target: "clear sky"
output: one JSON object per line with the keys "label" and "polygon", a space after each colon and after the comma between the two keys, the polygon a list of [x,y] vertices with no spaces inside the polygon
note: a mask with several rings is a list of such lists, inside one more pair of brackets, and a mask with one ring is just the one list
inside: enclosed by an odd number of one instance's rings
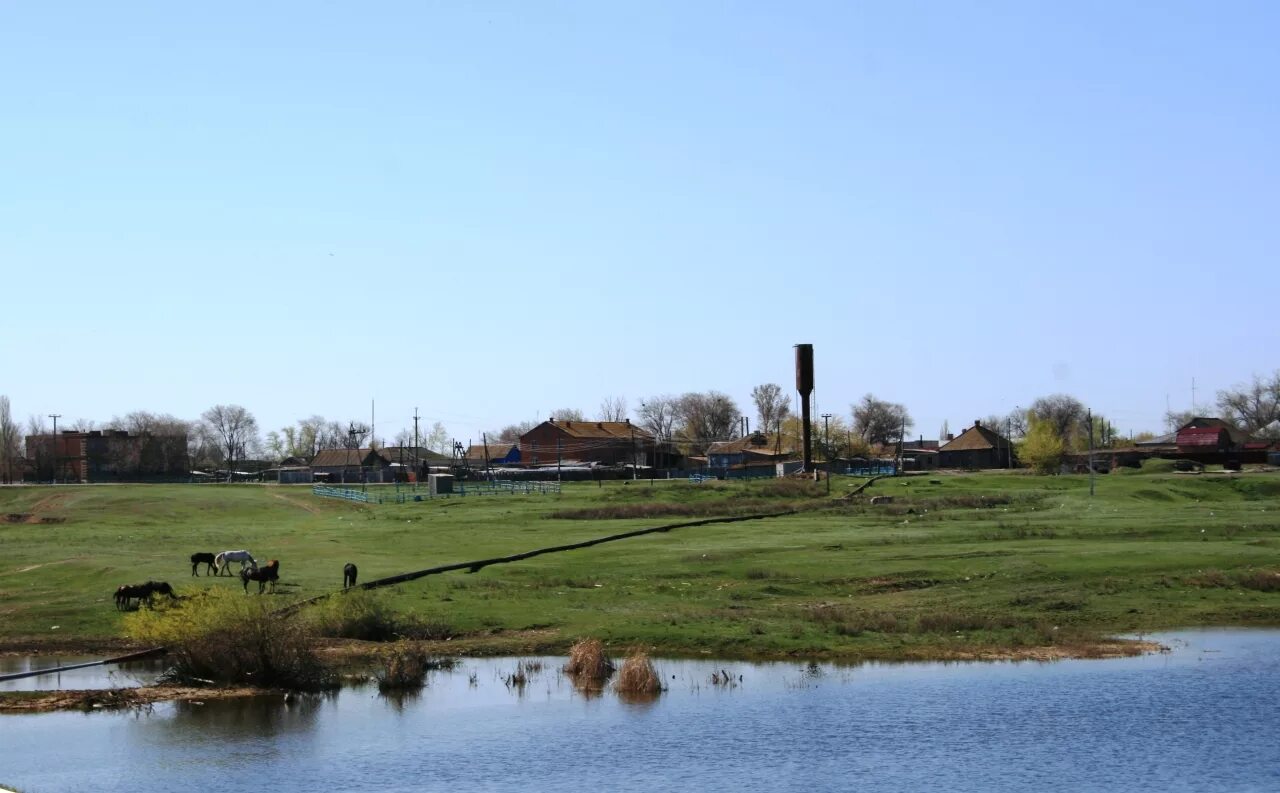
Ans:
{"label": "clear sky", "polygon": [[1269,3],[456,2],[6,3],[0,6],[0,383],[18,417],[54,413],[101,422],[137,408],[192,418],[218,402],[249,407],[265,432],[309,415],[366,420],[375,399],[380,436],[410,425],[414,408],[465,442],[485,430],[574,406],[593,416],[602,398],[720,389],[752,416],[749,390],[763,381],[794,388],[793,344],[814,343],[818,412],[843,413],[866,392],[906,404],[925,437],[1054,392],[1070,392],[1126,430],[1159,430],[1166,403],[1186,408],[1194,376],[1201,396],[1280,367],[1277,289],[1280,284],[1280,5]]}

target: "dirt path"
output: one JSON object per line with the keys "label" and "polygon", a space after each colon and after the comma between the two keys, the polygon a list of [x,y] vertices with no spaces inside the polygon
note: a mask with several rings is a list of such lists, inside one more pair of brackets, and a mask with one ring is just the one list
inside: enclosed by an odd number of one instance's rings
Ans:
{"label": "dirt path", "polygon": [[299,508],[311,514],[320,514],[320,510],[314,506],[305,502],[297,501],[293,499],[275,492],[270,492],[270,495],[274,498],[285,502],[292,506]]}

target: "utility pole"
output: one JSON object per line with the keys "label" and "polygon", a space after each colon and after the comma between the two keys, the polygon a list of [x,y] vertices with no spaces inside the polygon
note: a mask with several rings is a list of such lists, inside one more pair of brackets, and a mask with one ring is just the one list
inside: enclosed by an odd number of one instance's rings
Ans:
{"label": "utility pole", "polygon": [[829,495],[831,491],[831,476],[832,468],[831,464],[830,445],[829,420],[833,414],[827,413],[821,414],[824,421],[824,454],[827,464],[827,494]]}
{"label": "utility pole", "polygon": [[487,444],[487,433],[482,433],[482,440],[485,456],[485,463],[486,477],[491,481],[493,481],[493,477],[490,465],[490,455]]}
{"label": "utility pole", "polygon": [[1090,480],[1090,493],[1091,497],[1095,495],[1095,478],[1093,456],[1093,422],[1090,408],[1087,414],[1087,425],[1089,437],[1089,453],[1088,460]]}
{"label": "utility pole", "polygon": [[56,484],[57,480],[60,462],[58,452],[57,419],[63,414],[48,414],[53,420],[53,435],[52,442],[53,464],[53,483]]}
{"label": "utility pole", "polygon": [[419,423],[418,408],[415,406],[414,425],[414,448],[412,457],[414,462],[414,478],[415,490],[417,481],[420,475],[419,446]]}
{"label": "utility pole", "polygon": [[634,424],[630,428],[631,440],[631,459],[633,474],[633,481],[638,480],[637,461],[637,456],[635,442]]}
{"label": "utility pole", "polygon": [[561,439],[557,437],[556,447],[557,459],[557,484],[561,483]]}

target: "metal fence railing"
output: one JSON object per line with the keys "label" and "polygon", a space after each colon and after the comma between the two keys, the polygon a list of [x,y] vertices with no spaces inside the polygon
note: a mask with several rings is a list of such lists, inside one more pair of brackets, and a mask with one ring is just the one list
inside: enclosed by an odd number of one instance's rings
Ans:
{"label": "metal fence railing", "polygon": [[433,494],[426,488],[399,488],[392,490],[386,488],[358,489],[318,485],[312,487],[313,494],[323,497],[375,504],[420,502],[438,498],[496,495],[541,495],[561,493],[561,483],[552,481],[523,481],[498,480],[476,483],[455,483],[452,492]]}

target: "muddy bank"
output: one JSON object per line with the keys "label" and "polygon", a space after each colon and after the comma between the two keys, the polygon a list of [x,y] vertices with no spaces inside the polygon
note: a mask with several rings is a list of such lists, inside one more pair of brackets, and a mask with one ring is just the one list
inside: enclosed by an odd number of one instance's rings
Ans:
{"label": "muddy bank", "polygon": [[187,701],[197,704],[210,700],[263,695],[294,696],[283,691],[245,687],[203,688],[184,686],[157,685],[132,688],[22,692],[0,692],[0,713],[36,713],[60,710],[115,710],[141,707],[163,701]]}

